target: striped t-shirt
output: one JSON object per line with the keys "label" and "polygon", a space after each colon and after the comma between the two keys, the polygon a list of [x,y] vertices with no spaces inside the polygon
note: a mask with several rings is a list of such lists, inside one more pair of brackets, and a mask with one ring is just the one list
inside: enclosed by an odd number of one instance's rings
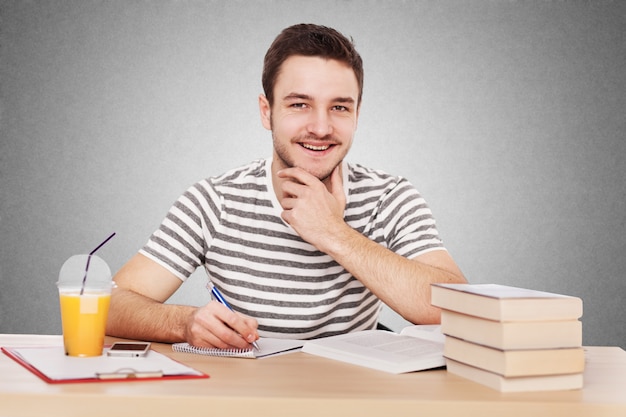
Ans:
{"label": "striped t-shirt", "polygon": [[[160,226],[140,252],[156,261],[184,280],[199,266],[204,266],[210,280],[223,294],[235,311],[254,317],[258,322],[259,336],[309,339],[375,327],[381,306],[379,299],[333,259],[302,239],[281,217],[282,209],[274,192],[271,179],[271,159],[259,160],[216,177],[208,178],[193,185],[177,200]],[[407,258],[413,258],[430,250],[443,249],[430,209],[415,188],[405,179],[350,163],[343,162],[343,180],[346,197],[345,220],[351,227],[387,248]]]}

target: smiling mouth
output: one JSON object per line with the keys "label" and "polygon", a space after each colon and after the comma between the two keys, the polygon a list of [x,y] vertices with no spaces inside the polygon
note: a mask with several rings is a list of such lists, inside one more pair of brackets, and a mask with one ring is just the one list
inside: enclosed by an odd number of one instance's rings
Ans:
{"label": "smiling mouth", "polygon": [[329,144],[325,145],[321,145],[317,146],[309,144],[303,143],[299,144],[306,149],[316,151],[324,151],[330,148],[332,146]]}

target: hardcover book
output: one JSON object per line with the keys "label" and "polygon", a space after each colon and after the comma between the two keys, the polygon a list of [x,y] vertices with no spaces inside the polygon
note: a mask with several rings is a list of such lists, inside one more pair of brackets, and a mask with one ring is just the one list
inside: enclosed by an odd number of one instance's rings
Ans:
{"label": "hardcover book", "polygon": [[510,377],[510,378],[456,361],[447,358],[446,363],[448,372],[501,392],[518,392],[568,390],[581,389],[583,386],[583,373],[540,376]]}
{"label": "hardcover book", "polygon": [[442,309],[441,316],[441,331],[445,334],[476,343],[500,349],[544,349],[574,347],[582,347],[582,323],[578,320],[519,321],[503,322],[495,321]]}
{"label": "hardcover book", "polygon": [[582,300],[576,297],[546,292],[494,284],[431,284],[432,296],[431,301],[433,305],[445,309],[497,321],[529,321],[568,320],[579,319],[582,315]]}
{"label": "hardcover book", "polygon": [[444,356],[449,359],[489,371],[507,377],[515,377],[549,375],[583,373],[585,365],[585,357],[583,348],[543,349],[515,350],[500,350],[476,344],[452,337],[446,337],[444,348]]}

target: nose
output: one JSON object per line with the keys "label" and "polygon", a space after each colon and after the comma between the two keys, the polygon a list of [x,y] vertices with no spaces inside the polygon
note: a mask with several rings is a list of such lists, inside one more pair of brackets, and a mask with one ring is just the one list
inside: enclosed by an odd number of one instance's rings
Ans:
{"label": "nose", "polygon": [[323,138],[332,134],[333,130],[331,122],[331,119],[326,111],[320,109],[320,110],[311,113],[308,121],[307,128],[307,132],[319,138]]}

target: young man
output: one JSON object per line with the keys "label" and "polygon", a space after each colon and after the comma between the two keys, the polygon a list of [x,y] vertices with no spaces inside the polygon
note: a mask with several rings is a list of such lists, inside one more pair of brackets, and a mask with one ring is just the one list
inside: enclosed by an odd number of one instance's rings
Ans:
{"label": "young man", "polygon": [[[273,133],[273,159],[260,160],[195,184],[181,196],[145,247],[114,276],[118,287],[113,291],[107,334],[123,337],[168,342],[185,341],[198,346],[245,348],[259,337],[312,338],[376,327],[381,301],[413,323],[433,323],[439,321],[439,311],[430,305],[430,284],[436,282],[465,282],[463,275],[441,243],[429,207],[407,180],[344,161],[356,131],[363,86],[362,60],[349,40],[331,28],[305,24],[288,27],[277,37],[266,54],[263,75],[264,94],[258,98],[262,125]],[[212,284],[222,292],[234,311],[215,301],[201,307],[163,304],[184,281],[199,266],[204,266]]]}

